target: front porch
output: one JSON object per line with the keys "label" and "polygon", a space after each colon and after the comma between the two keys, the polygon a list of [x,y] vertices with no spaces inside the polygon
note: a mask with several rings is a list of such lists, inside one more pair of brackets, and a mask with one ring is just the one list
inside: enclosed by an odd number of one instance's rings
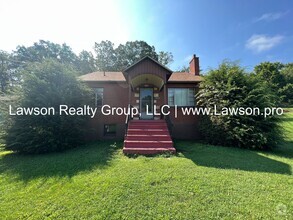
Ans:
{"label": "front porch", "polygon": [[167,89],[166,84],[168,79],[171,75],[172,71],[158,63],[154,60],[148,57],[127,68],[123,73],[129,85],[129,105],[139,110],[139,115],[134,116],[133,120],[126,120],[126,128],[123,152],[127,154],[154,154],[164,152],[169,152],[174,153],[175,151],[167,123],[160,113],[161,111],[161,106],[167,104]]}

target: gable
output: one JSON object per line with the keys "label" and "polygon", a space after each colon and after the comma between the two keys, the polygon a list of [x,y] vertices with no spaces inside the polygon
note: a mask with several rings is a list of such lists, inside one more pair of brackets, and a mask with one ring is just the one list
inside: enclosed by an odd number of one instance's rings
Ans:
{"label": "gable", "polygon": [[152,74],[156,75],[161,78],[165,80],[166,78],[168,79],[172,73],[172,71],[160,64],[156,61],[149,57],[146,57],[124,70],[123,73],[126,79],[128,79],[128,77],[131,79],[139,75],[146,74]]}

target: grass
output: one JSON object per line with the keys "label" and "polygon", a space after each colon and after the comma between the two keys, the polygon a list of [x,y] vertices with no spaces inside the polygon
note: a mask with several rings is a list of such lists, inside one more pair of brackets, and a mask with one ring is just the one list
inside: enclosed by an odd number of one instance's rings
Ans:
{"label": "grass", "polygon": [[95,143],[63,153],[35,156],[24,156],[5,151],[0,152],[0,219],[214,219],[218,218],[229,219],[292,219],[293,205],[293,180],[292,176],[293,158],[293,110],[284,117],[283,125],[287,132],[286,142],[276,150],[268,152],[262,152],[223,147],[208,146],[200,143],[177,141],[176,146],[179,153],[173,156],[163,155],[152,157],[139,156],[135,157],[127,157],[122,154],[122,142],[114,143],[110,141]]}

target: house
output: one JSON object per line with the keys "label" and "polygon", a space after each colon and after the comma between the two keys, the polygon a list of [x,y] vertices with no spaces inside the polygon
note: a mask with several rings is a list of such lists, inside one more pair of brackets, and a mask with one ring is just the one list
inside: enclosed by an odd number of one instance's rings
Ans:
{"label": "house", "polygon": [[[86,83],[95,90],[96,100],[97,107],[101,107],[101,111],[91,122],[90,127],[96,132],[89,138],[96,139],[106,139],[113,138],[120,139],[124,138],[124,153],[141,153],[146,154],[155,153],[163,151],[175,151],[171,137],[178,139],[194,139],[198,138],[198,116],[190,115],[183,115],[179,108],[189,108],[195,106],[195,95],[203,78],[199,74],[199,58],[193,55],[190,65],[190,72],[174,72],[151,58],[147,56],[127,68],[121,72],[95,72],[80,76],[80,79]],[[139,114],[132,117],[122,114],[106,115],[102,114],[102,106],[118,108],[135,108],[139,110]],[[166,104],[164,111],[170,113],[169,115],[162,115],[162,107]]]}

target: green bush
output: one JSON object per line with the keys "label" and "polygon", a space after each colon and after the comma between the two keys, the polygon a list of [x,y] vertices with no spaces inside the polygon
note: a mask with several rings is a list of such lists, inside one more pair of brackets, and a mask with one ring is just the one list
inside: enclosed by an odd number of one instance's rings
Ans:
{"label": "green bush", "polygon": [[201,117],[200,126],[200,131],[203,138],[208,142],[212,144],[254,149],[268,149],[276,146],[278,142],[282,137],[282,133],[278,124],[279,117],[275,116],[269,116],[265,118],[263,115],[214,115],[214,106],[217,106],[218,114],[223,107],[231,108],[248,107],[253,108],[258,107],[262,114],[265,107],[276,107],[277,103],[277,97],[265,81],[261,80],[256,76],[247,74],[238,64],[229,62],[223,62],[218,69],[210,70],[206,76],[204,81],[201,85],[201,89],[197,95],[197,102],[199,106],[210,108],[213,114]]}
{"label": "green bush", "polygon": [[10,116],[6,121],[6,130],[4,138],[5,142],[5,149],[23,153],[43,153],[63,150],[74,147],[82,143],[84,139],[84,127],[87,122],[87,117],[83,116],[70,116],[57,114],[60,105],[67,105],[70,107],[78,107],[90,103],[90,91],[80,82],[76,78],[76,74],[73,69],[54,60],[47,60],[43,62],[31,64],[23,73],[25,77],[20,94],[18,95],[19,100],[13,102],[14,108],[19,107],[54,107],[56,111],[56,115],[22,115]]}

